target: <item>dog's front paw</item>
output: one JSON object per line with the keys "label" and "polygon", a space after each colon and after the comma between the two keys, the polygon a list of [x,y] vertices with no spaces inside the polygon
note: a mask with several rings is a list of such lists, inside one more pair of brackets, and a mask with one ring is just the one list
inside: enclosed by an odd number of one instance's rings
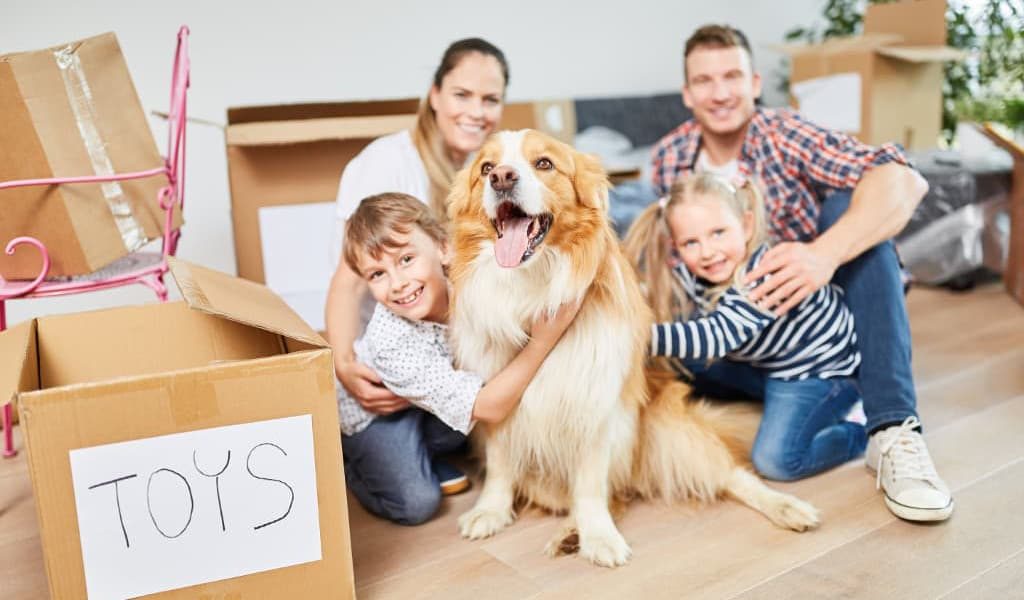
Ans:
{"label": "dog's front paw", "polygon": [[781,494],[772,508],[766,513],[777,526],[799,532],[803,532],[817,527],[820,523],[820,513],[815,507],[807,502],[786,494]]}
{"label": "dog's front paw", "polygon": [[461,515],[458,520],[459,531],[464,538],[471,539],[480,539],[492,536],[509,525],[514,521],[515,515],[511,510],[501,511],[489,510],[484,508],[476,507]]}
{"label": "dog's front paw", "polygon": [[620,533],[615,529],[600,534],[580,535],[579,554],[598,566],[615,567],[625,565],[631,556],[631,549]]}

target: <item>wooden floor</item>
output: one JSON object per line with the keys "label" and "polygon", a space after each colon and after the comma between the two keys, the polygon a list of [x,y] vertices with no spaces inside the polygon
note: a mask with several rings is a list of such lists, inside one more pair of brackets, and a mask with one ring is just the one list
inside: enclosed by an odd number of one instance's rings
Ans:
{"label": "wooden floor", "polygon": [[[956,495],[957,509],[949,522],[932,525],[911,524],[894,518],[886,509],[872,477],[858,461],[809,480],[777,487],[812,502],[823,511],[823,527],[803,535],[780,530],[752,511],[729,501],[701,508],[634,503],[618,525],[635,553],[629,566],[613,570],[594,567],[577,557],[545,558],[540,551],[557,523],[555,518],[529,511],[507,530],[488,541],[470,542],[458,538],[454,519],[475,501],[475,491],[447,500],[441,514],[427,525],[408,529],[373,518],[349,498],[357,593],[362,598],[692,598],[1024,598],[1024,359],[1024,309],[994,284],[963,295],[915,288],[908,300],[914,338],[914,365],[927,441],[939,470]],[[46,587],[31,491],[23,455],[0,463],[0,596],[5,599],[45,597]]]}

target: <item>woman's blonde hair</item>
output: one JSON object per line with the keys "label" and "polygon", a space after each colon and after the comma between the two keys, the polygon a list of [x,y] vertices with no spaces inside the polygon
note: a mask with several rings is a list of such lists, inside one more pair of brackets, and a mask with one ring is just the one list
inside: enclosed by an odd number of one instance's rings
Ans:
{"label": "woman's blonde hair", "polygon": [[[419,106],[416,123],[412,133],[412,139],[423,163],[431,185],[430,203],[438,217],[443,221],[447,219],[447,212],[445,202],[457,171],[462,165],[453,164],[444,140],[437,125],[435,112],[429,102],[429,92]],[[501,66],[504,84],[508,86],[509,76],[509,68],[503,53],[494,45],[480,38],[467,38],[453,43],[447,48],[434,74],[431,89],[441,89],[444,78],[469,54],[475,53],[494,57]]]}
{"label": "woman's blonde hair", "polygon": [[342,255],[347,265],[356,273],[360,272],[359,264],[361,257],[367,255],[378,260],[388,248],[396,248],[400,246],[394,234],[409,235],[415,227],[420,229],[437,244],[442,245],[447,242],[447,233],[445,228],[438,220],[432,209],[421,201],[410,195],[402,193],[389,192],[370,196],[362,200],[356,210],[346,222],[342,251]]}
{"label": "woman's blonde hair", "polygon": [[[670,259],[674,254],[674,242],[667,220],[668,213],[673,207],[701,198],[715,198],[732,210],[743,224],[748,210],[752,216],[752,235],[746,246],[747,258],[766,238],[766,215],[763,195],[756,183],[748,179],[737,186],[720,176],[704,172],[691,175],[673,184],[667,196],[647,207],[631,225],[624,242],[625,252],[641,278],[648,301],[659,321],[666,321],[691,314],[693,306],[678,277],[673,276]],[[732,279],[711,289],[709,295],[713,305],[728,287],[741,284],[747,268],[744,262],[737,270]]]}

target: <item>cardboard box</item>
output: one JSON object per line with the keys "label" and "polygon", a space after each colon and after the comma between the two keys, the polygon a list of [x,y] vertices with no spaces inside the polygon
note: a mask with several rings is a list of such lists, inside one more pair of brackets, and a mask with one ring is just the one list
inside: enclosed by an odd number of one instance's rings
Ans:
{"label": "cardboard box", "polygon": [[[0,56],[0,181],[105,174],[149,170],[163,164],[114,33],[109,33],[47,49]],[[0,191],[0,244],[18,236],[32,236],[44,242],[52,258],[51,277],[90,273],[161,236],[164,217],[156,195],[167,179],[158,176],[116,183],[24,187]],[[35,278],[42,262],[34,251],[20,251],[12,257],[0,256],[0,276],[13,279]]]}
{"label": "cardboard box", "polygon": [[792,104],[811,120],[821,125],[853,134],[866,143],[877,145],[887,142],[898,142],[908,149],[928,149],[936,146],[941,132],[942,106],[943,63],[964,58],[964,53],[946,46],[945,0],[906,0],[901,2],[868,5],[864,17],[864,33],[860,36],[828,40],[814,45],[794,44],[775,47],[791,57],[790,87]]}
{"label": "cardboard box", "polygon": [[[237,273],[241,277],[268,285],[317,330],[324,330],[323,315],[327,289],[332,273],[330,244],[335,230],[335,204],[340,176],[346,164],[375,138],[413,127],[420,99],[229,108],[226,138]],[[505,105],[501,129],[538,128],[571,143],[576,123],[571,100],[515,103]],[[265,255],[270,252],[276,253],[272,260]]]}
{"label": "cardboard box", "polygon": [[997,145],[1010,153],[1013,158],[1013,175],[1010,199],[1010,228],[1009,245],[1006,266],[1003,276],[1006,289],[1019,303],[1024,304],[1024,146],[1009,137],[990,125],[985,125],[979,130]]}
{"label": "cardboard box", "polygon": [[5,358],[0,393],[18,400],[51,597],[60,598],[155,596],[160,598],[353,597],[354,586],[331,353],[326,344],[266,287],[175,260],[171,268],[186,301],[35,319],[0,334]]}
{"label": "cardboard box", "polygon": [[573,145],[577,127],[574,102],[568,99],[559,99],[505,104],[503,111],[503,117],[500,125],[500,129],[521,129],[528,128],[542,131],[569,145]]}
{"label": "cardboard box", "polygon": [[[258,210],[264,207],[314,203],[335,203],[341,173],[348,162],[375,138],[412,127],[419,102],[418,98],[372,102],[327,103],[229,108],[226,138],[237,272],[239,276],[257,282],[265,282]],[[334,230],[329,224],[316,223],[330,233]]]}

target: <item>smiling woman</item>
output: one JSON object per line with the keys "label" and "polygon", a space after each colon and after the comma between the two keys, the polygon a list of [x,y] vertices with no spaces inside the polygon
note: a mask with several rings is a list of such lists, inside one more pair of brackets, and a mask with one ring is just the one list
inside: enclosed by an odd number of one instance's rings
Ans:
{"label": "smiling woman", "polygon": [[354,359],[353,343],[369,319],[373,306],[366,282],[343,261],[337,260],[344,236],[345,224],[365,197],[386,192],[402,192],[430,205],[437,220],[446,221],[445,200],[456,173],[470,155],[478,150],[500,121],[509,73],[508,65],[501,50],[481,38],[468,38],[454,42],[448,47],[434,73],[428,93],[420,107],[415,128],[376,139],[347,164],[341,178],[337,201],[337,219],[334,252],[336,268],[329,290],[326,309],[327,334],[334,350],[336,375],[348,392],[368,409],[379,414],[389,414],[408,405],[379,384],[377,374]]}

